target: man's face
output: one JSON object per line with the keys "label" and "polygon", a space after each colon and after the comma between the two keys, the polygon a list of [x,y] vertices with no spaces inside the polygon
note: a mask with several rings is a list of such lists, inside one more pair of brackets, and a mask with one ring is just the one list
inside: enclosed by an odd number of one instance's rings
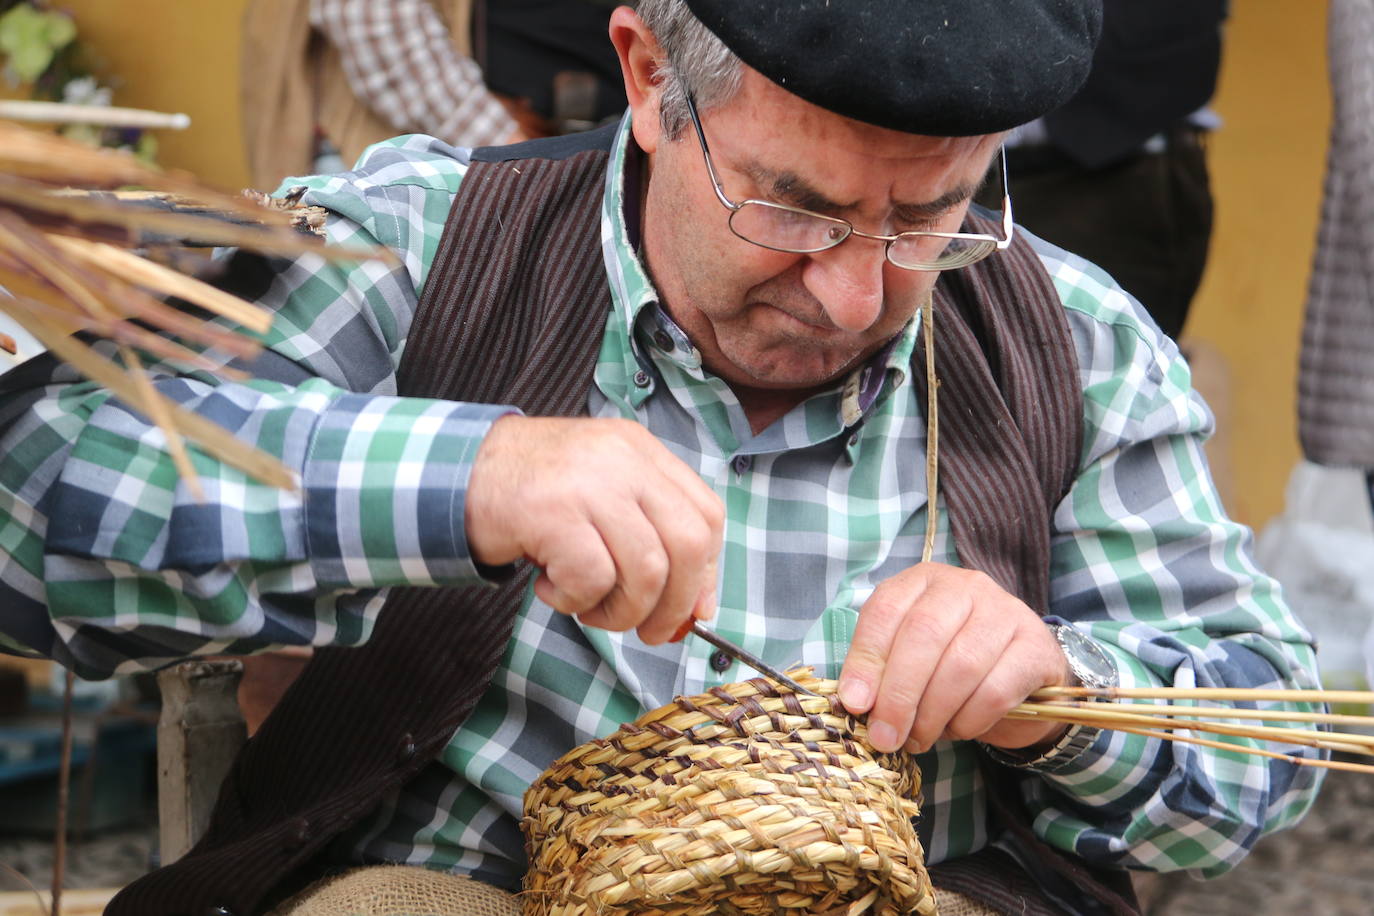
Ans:
{"label": "man's face", "polygon": [[[634,133],[641,147],[650,152],[650,176],[645,203],[644,242],[647,264],[668,311],[701,351],[705,366],[733,386],[762,389],[809,389],[834,380],[881,347],[903,327],[932,288],[938,273],[902,269],[885,261],[883,242],[853,237],[829,251],[807,255],[777,252],[740,240],[728,227],[729,212],[715,195],[696,137],[690,125],[673,141],[662,136],[655,105],[635,112]],[[701,112],[703,126],[724,192],[734,202],[751,198],[793,205],[851,221],[860,231],[887,235],[910,230],[957,231],[972,195],[986,172],[1000,137],[932,138],[888,130],[845,119],[789,94],[747,67],[740,92],[731,102]]]}

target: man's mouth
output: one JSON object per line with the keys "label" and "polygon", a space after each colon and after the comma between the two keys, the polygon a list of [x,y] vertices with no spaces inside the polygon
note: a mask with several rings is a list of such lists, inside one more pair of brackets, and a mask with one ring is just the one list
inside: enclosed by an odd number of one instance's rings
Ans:
{"label": "man's mouth", "polygon": [[825,315],[823,311],[818,314],[811,315],[799,314],[795,311],[766,302],[756,302],[755,305],[766,308],[783,315],[793,323],[802,327],[813,333],[817,333],[829,335],[842,333]]}

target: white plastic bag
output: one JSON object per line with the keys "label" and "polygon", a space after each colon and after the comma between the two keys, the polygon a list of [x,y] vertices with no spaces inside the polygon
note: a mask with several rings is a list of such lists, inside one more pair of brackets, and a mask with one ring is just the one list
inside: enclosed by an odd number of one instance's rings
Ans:
{"label": "white plastic bag", "polygon": [[1374,686],[1374,623],[1371,623],[1364,642],[1364,651],[1366,663],[1366,684],[1370,686]]}
{"label": "white plastic bag", "polygon": [[1374,522],[1363,472],[1349,469],[1331,469],[1303,461],[1292,471],[1287,488],[1285,512],[1264,528],[1257,539],[1256,554],[1261,567],[1281,581],[1290,607],[1318,640],[1318,658],[1324,686],[1335,689],[1365,689],[1374,678],[1374,569]]}

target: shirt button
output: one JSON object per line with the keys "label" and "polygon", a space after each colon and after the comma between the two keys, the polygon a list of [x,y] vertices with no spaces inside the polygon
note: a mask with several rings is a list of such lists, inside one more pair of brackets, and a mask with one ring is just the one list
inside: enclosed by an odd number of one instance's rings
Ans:
{"label": "shirt button", "polygon": [[229,907],[223,906],[213,906],[206,909],[204,916],[234,916],[233,912]]}
{"label": "shirt button", "polygon": [[670,352],[674,350],[675,346],[673,339],[666,331],[660,329],[654,332],[653,339],[656,345],[662,350],[666,352]]}
{"label": "shirt button", "polygon": [[723,650],[718,650],[711,655],[709,662],[712,669],[718,673],[722,673],[730,668],[733,663],[733,658]]}
{"label": "shirt button", "polygon": [[640,388],[644,388],[649,386],[651,380],[649,374],[642,369],[636,371],[633,377],[633,381],[636,386]]}
{"label": "shirt button", "polygon": [[732,462],[732,466],[737,474],[743,474],[751,468],[752,464],[752,457],[747,455],[737,455]]}

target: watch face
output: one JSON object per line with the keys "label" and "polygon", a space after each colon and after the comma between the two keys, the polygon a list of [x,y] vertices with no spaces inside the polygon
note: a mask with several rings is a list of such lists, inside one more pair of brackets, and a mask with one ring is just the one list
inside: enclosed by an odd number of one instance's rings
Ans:
{"label": "watch face", "polygon": [[1085,686],[1095,687],[1110,686],[1118,683],[1118,674],[1114,664],[1101,647],[1088,637],[1071,626],[1058,626],[1055,630],[1055,634],[1065,652],[1073,672]]}

